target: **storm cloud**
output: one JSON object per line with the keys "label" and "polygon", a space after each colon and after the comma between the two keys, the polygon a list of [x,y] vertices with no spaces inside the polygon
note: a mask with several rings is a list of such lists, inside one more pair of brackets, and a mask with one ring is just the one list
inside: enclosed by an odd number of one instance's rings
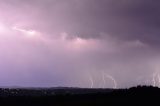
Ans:
{"label": "storm cloud", "polygon": [[87,87],[102,87],[111,88],[116,87],[121,88],[135,86],[141,84],[159,86],[159,74],[160,66],[159,68],[160,56],[159,45],[160,39],[159,34],[160,20],[159,22],[160,14],[160,2],[155,0],[154,1],[148,0],[68,0],[4,0],[0,0],[1,4],[0,5],[0,86],[39,86],[43,87],[58,86]]}

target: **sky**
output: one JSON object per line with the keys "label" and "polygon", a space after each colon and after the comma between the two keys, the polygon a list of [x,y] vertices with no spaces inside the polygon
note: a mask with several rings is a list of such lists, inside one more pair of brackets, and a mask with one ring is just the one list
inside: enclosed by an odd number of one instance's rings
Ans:
{"label": "sky", "polygon": [[94,88],[126,88],[139,85],[151,85],[160,87],[160,35],[160,1],[154,0],[77,0],[0,0],[0,86],[11,86],[34,87],[71,87]]}

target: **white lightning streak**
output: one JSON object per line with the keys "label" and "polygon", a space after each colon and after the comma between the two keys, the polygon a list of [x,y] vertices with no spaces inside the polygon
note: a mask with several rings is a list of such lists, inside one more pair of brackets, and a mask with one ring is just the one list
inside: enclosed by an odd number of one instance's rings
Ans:
{"label": "white lightning streak", "polygon": [[94,82],[92,77],[89,73],[89,79],[91,83],[90,89],[91,88],[93,88],[94,84]]}
{"label": "white lightning streak", "polygon": [[156,86],[160,87],[160,74],[158,72],[154,72],[156,73],[153,73],[153,78],[152,79],[154,88]]}
{"label": "white lightning streak", "polygon": [[106,81],[105,80],[105,76],[103,71],[102,73],[102,77],[103,83],[102,88],[106,87],[105,86]]}
{"label": "white lightning streak", "polygon": [[155,77],[156,77],[156,73],[153,73],[153,77],[152,82],[153,80],[153,86],[155,87],[156,86],[156,82]]}
{"label": "white lightning streak", "polygon": [[157,76],[158,80],[158,84],[159,84],[158,86],[160,87],[160,77],[159,73]]}
{"label": "white lightning streak", "polygon": [[108,78],[113,81],[114,86],[112,87],[116,89],[117,87],[117,82],[116,81],[112,76],[105,73],[103,74]]}

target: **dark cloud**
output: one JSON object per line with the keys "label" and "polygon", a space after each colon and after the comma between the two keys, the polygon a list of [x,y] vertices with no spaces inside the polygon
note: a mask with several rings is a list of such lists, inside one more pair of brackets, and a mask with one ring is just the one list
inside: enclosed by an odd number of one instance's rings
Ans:
{"label": "dark cloud", "polygon": [[[159,22],[160,14],[160,5],[159,1],[141,0],[119,0],[118,2],[115,0],[100,0],[102,1],[94,0],[84,0],[80,1],[76,0],[63,1],[63,0],[58,1],[54,0],[49,0],[47,1],[28,1],[28,7],[34,7],[36,11],[34,12],[39,12],[38,16],[35,18],[37,18],[41,17],[39,21],[38,22],[43,24],[47,23],[46,28],[51,33],[56,32],[58,33],[62,31],[65,31],[73,35],[76,35],[84,37],[99,37],[99,32],[104,32],[113,36],[124,39],[128,39],[141,40],[145,42],[153,44],[158,44],[159,46],[159,34],[160,20]],[[22,6],[27,4],[24,1]],[[51,21],[54,20],[56,21]]]}
{"label": "dark cloud", "polygon": [[56,1],[58,0],[40,0],[14,1],[7,0],[5,3],[13,8],[10,9],[15,9],[15,13],[24,14],[24,17],[18,17],[14,16],[12,17],[18,20],[23,20],[23,18],[36,20],[34,21],[37,22],[32,25],[36,27],[38,26],[40,30],[44,30],[50,33],[59,33],[65,31],[72,35],[76,35],[84,37],[98,37],[100,32],[104,32],[113,36],[125,39],[136,39],[141,40],[145,42],[155,44],[159,42],[158,38],[159,34],[159,28],[160,24],[159,19],[160,8],[159,10],[160,5],[159,1],[141,0],[119,0],[118,2],[115,0],[100,0],[102,1],[94,0],[84,0],[80,1],[76,0],[70,0],[66,1],[62,0]]}

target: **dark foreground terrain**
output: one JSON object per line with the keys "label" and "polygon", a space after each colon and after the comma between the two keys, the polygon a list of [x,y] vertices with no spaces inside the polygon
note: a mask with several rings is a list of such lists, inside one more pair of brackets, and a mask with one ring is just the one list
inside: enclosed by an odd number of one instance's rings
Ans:
{"label": "dark foreground terrain", "polygon": [[137,86],[139,87],[135,87],[128,89],[115,89],[117,90],[109,89],[90,89],[70,88],[11,88],[1,88],[0,91],[0,106],[8,105],[11,106],[15,105],[16,106],[102,106],[119,105],[117,106],[124,105],[140,105],[149,104],[153,106],[159,104],[160,104],[160,89],[156,87],[154,87],[148,86],[150,87],[142,86]]}

